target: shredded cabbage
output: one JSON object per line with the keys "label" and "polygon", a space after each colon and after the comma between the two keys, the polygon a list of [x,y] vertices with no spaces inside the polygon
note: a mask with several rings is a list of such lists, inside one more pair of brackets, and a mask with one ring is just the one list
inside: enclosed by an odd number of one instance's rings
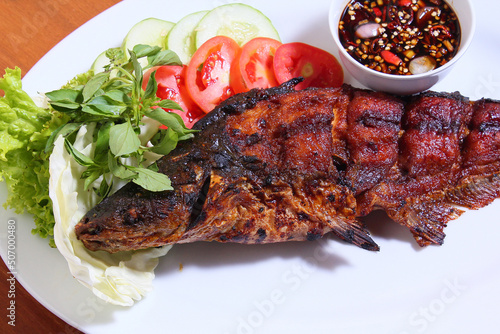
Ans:
{"label": "shredded cabbage", "polygon": [[[129,306],[152,290],[152,281],[154,277],[154,270],[158,263],[158,258],[166,254],[172,246],[111,254],[103,251],[92,252],[86,249],[81,241],[77,240],[74,227],[85,213],[98,203],[99,199],[92,190],[84,191],[84,181],[80,177],[83,167],[74,161],[64,147],[64,138],[60,137],[56,141],[53,151],[50,157],[50,168],[49,195],[52,200],[55,220],[54,237],[57,248],[67,261],[72,275],[84,285],[92,290],[95,295],[108,302],[116,305]],[[88,156],[93,151],[92,138],[94,126],[90,125],[81,128],[77,136],[74,147]]]}

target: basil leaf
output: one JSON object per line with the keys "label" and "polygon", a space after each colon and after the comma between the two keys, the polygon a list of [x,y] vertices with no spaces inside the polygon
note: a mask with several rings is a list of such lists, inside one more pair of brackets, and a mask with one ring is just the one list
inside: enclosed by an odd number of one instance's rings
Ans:
{"label": "basil leaf", "polygon": [[109,133],[109,144],[111,152],[116,156],[122,156],[130,154],[137,151],[140,147],[140,140],[134,130],[129,120],[127,122],[120,124],[112,126]]}
{"label": "basil leaf", "polygon": [[176,102],[171,100],[165,99],[160,101],[156,104],[160,107],[166,109],[170,109],[184,111],[180,105]]}
{"label": "basil leaf", "polygon": [[150,66],[176,65],[182,65],[182,63],[180,59],[176,53],[170,50],[164,50],[153,56],[149,56],[148,59]]}
{"label": "basil leaf", "polygon": [[77,163],[83,166],[89,167],[95,165],[93,160],[80,152],[73,147],[69,140],[65,139],[65,147],[69,154],[74,158]]}
{"label": "basil leaf", "polygon": [[100,116],[104,118],[116,118],[116,119],[120,118],[119,115],[122,112],[127,108],[123,106],[98,105],[88,105],[84,107],[83,106],[82,111],[89,114]]}
{"label": "basil leaf", "polygon": [[[147,168],[142,167],[146,160],[144,152],[148,151],[164,155],[170,153],[177,145],[178,141],[191,138],[196,131],[187,128],[179,115],[162,110],[183,110],[178,103],[168,100],[161,100],[156,96],[158,84],[154,71],[143,91],[142,87],[144,71],[149,67],[167,65],[182,65],[176,53],[157,46],[137,45],[131,50],[123,50],[119,48],[107,49],[106,54],[110,61],[103,72],[95,74],[91,71],[85,76],[86,80],[65,88],[47,93],[53,109],[66,113],[61,117],[69,123],[56,129],[44,147],[49,153],[57,136],[64,135],[66,149],[76,162],[86,167],[82,175],[85,187],[94,190],[99,196],[106,197],[112,188],[112,179],[116,177],[123,180],[132,181],[151,191],[171,190],[172,186],[169,177],[158,172],[158,166],[154,164]],[[91,122],[97,122],[92,138],[95,148],[92,156],[88,157],[75,149],[72,144],[79,128]],[[158,132],[151,141],[152,147],[142,147],[139,137],[139,126],[146,115],[168,127]],[[123,157],[133,157],[133,167],[123,163]],[[143,68],[140,64],[145,57],[149,64]]]}
{"label": "basil leaf", "polygon": [[187,133],[189,134],[185,134],[178,137],[178,141],[181,141],[190,139],[194,138],[194,133]]}
{"label": "basil leaf", "polygon": [[62,89],[54,91],[44,94],[49,98],[49,102],[54,109],[61,112],[67,112],[76,110],[80,108],[81,96],[81,91],[73,89]]}
{"label": "basil leaf", "polygon": [[110,170],[112,174],[121,179],[125,180],[129,180],[133,178],[138,174],[128,169],[120,163],[119,163],[118,159],[114,157],[110,152],[108,155],[108,165]]}
{"label": "basil leaf", "polygon": [[178,136],[176,132],[175,132],[169,128],[168,129],[157,134],[155,137],[158,136],[161,140],[151,148],[151,151],[158,154],[165,155],[169,154],[177,145],[178,140]]}
{"label": "basil leaf", "polygon": [[94,171],[89,171],[89,173],[84,172],[82,175],[82,178],[85,178],[84,185],[84,189],[87,190],[88,190],[93,183],[101,176],[101,174],[99,170],[92,170]]}
{"label": "basil leaf", "polygon": [[133,51],[136,55],[137,58],[141,58],[143,57],[156,55],[157,53],[161,51],[161,47],[157,46],[153,46],[141,44],[140,44],[133,46]]}
{"label": "basil leaf", "polygon": [[127,108],[127,106],[123,104],[117,103],[114,101],[109,99],[105,96],[101,95],[94,98],[87,103],[82,109],[82,111],[91,114],[112,117],[114,116],[119,117]]}
{"label": "basil leaf", "polygon": [[71,112],[79,109],[81,105],[79,103],[68,101],[56,101],[52,102],[49,102],[52,107],[57,111],[64,112]]}
{"label": "basil leaf", "polygon": [[118,90],[122,92],[127,95],[128,100],[127,101],[131,100],[128,96],[131,92],[132,90],[132,86],[131,88],[130,82],[127,82],[118,77],[114,77],[106,86],[106,91],[109,92],[113,90]]}
{"label": "basil leaf", "polygon": [[84,87],[82,92],[83,98],[83,102],[86,102],[92,98],[101,87],[109,78],[109,72],[101,72],[92,77],[87,83]]}
{"label": "basil leaf", "polygon": [[80,128],[80,124],[74,123],[67,123],[54,130],[51,134],[48,140],[47,141],[44,152],[48,153],[51,151],[55,141],[59,135],[61,135],[65,137],[70,134],[74,132]]}
{"label": "basil leaf", "polygon": [[166,112],[166,111],[160,108],[150,109],[149,111],[145,111],[145,115],[157,121],[166,126],[176,132],[182,134],[193,133],[198,131],[192,130],[187,128],[184,123],[182,119],[178,114],[170,112]]}
{"label": "basil leaf", "polygon": [[137,177],[132,180],[135,183],[147,190],[155,192],[169,190],[173,190],[170,179],[165,174],[159,173],[149,169],[145,168],[137,167],[133,167],[129,166],[128,168],[133,171],[137,173]]}
{"label": "basil leaf", "polygon": [[117,105],[127,105],[128,102],[129,104],[130,99],[124,91],[114,89],[107,92],[102,95],[113,103]]}
{"label": "basil leaf", "polygon": [[134,52],[130,50],[130,58],[132,62],[134,70],[135,80],[135,84],[134,88],[137,95],[138,96],[139,96],[142,86],[143,72],[142,67],[138,61],[136,56]]}
{"label": "basil leaf", "polygon": [[109,135],[111,127],[114,125],[112,122],[106,122],[99,128],[98,132],[97,137],[95,141],[96,144],[94,152],[94,160],[99,161],[106,161],[109,147],[109,141],[110,135]]}
{"label": "basil leaf", "polygon": [[77,103],[81,102],[80,100],[81,94],[81,90],[69,89],[58,89],[60,90],[56,90],[49,92],[45,93],[49,100],[49,102],[54,102],[58,101],[63,102],[70,102]]}
{"label": "basil leaf", "polygon": [[157,87],[157,83],[155,75],[156,75],[156,70],[152,72],[149,78],[145,91],[144,95],[144,99],[151,99],[155,97],[156,97]]}
{"label": "basil leaf", "polygon": [[153,163],[147,167],[147,169],[157,172],[159,171],[159,168],[156,162]]}
{"label": "basil leaf", "polygon": [[107,197],[110,193],[112,189],[113,184],[112,180],[108,185],[108,183],[104,177],[103,176],[103,180],[102,180],[98,191],[98,195],[102,198],[103,198]]}

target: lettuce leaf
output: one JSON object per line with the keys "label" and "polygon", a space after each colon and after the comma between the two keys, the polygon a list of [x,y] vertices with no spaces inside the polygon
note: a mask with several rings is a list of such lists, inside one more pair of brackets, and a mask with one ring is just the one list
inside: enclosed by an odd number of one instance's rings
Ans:
{"label": "lettuce leaf", "polygon": [[4,179],[8,188],[8,197],[4,207],[11,207],[17,213],[28,212],[34,216],[36,227],[32,230],[33,234],[37,234],[45,238],[50,238],[49,243],[54,246],[52,238],[53,232],[54,220],[51,201],[48,192],[49,169],[48,162],[49,152],[45,152],[45,145],[52,131],[64,122],[61,116],[49,110],[38,107],[28,94],[22,90],[21,71],[18,67],[14,69],[6,69],[5,74],[0,80],[0,90],[4,91],[4,96],[0,98],[0,180]]}
{"label": "lettuce leaf", "polygon": [[93,70],[89,70],[89,71],[76,75],[74,78],[69,81],[63,86],[60,88],[65,89],[72,89],[81,86],[85,85],[92,77],[94,75],[94,71]]}

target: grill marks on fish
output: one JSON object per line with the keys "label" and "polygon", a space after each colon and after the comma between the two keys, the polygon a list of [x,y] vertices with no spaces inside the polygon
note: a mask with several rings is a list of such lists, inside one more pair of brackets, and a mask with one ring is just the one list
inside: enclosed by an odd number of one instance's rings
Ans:
{"label": "grill marks on fish", "polygon": [[398,157],[398,141],[401,130],[401,120],[404,110],[403,102],[387,94],[364,91],[355,91],[347,112],[347,122],[348,126],[347,141],[349,156],[349,161],[347,171],[347,176],[355,190],[355,195],[358,195],[364,191],[373,187],[381,181],[396,162]]}
{"label": "grill marks on fish", "polygon": [[131,183],[92,209],[76,227],[77,236],[91,250],[119,251],[198,241],[264,243],[294,240],[315,240],[331,232],[344,240],[369,250],[379,250],[366,231],[360,218],[377,209],[384,209],[391,218],[410,229],[420,245],[443,242],[446,223],[462,214],[456,205],[477,209],[500,197],[500,104],[492,99],[472,103],[458,93],[450,94],[426,93],[412,97],[402,97],[351,88],[294,90],[296,79],[279,87],[263,90],[255,90],[230,98],[195,125],[200,132],[193,141],[183,142],[169,155],[158,161],[159,170],[171,178],[174,191],[151,193]]}
{"label": "grill marks on fish", "polygon": [[423,247],[432,243],[442,244],[445,236],[443,231],[449,221],[459,216],[464,212],[456,205],[473,209],[481,208],[500,196],[497,179],[492,175],[500,171],[500,132],[491,129],[487,140],[481,142],[480,128],[487,122],[500,116],[500,104],[490,100],[489,104],[483,100],[473,103],[459,94],[440,94],[430,92],[410,99],[402,119],[403,132],[400,138],[398,160],[384,180],[358,197],[358,208],[360,213],[365,214],[376,208],[383,208],[391,218],[403,225],[409,227],[418,243]]}

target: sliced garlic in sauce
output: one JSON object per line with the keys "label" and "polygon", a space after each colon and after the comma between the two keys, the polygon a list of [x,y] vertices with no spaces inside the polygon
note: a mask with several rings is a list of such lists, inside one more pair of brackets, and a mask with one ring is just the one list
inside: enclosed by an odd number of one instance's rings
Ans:
{"label": "sliced garlic in sauce", "polygon": [[356,29],[355,34],[357,37],[365,39],[370,38],[376,37],[380,35],[380,31],[381,25],[377,23],[373,22],[368,22],[370,23],[366,23],[359,25]]}
{"label": "sliced garlic in sauce", "polygon": [[413,59],[409,64],[409,69],[412,74],[420,74],[425,73],[432,70],[437,67],[436,66],[436,61],[430,56],[423,56]]}

